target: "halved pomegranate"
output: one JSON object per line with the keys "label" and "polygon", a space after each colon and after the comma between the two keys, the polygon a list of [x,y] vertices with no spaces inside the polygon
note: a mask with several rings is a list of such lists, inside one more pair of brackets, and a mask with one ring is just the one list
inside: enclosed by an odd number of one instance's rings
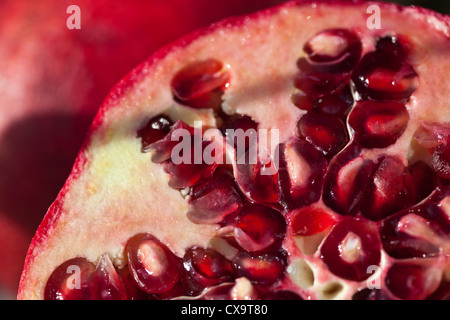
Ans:
{"label": "halved pomegranate", "polygon": [[[383,29],[366,29],[366,3],[293,2],[252,15],[224,21],[192,35],[153,55],[115,87],[100,110],[69,179],[41,225],[30,248],[21,282],[19,298],[159,299],[417,299],[446,297],[450,271],[450,190],[448,175],[448,131],[450,119],[446,98],[448,83],[444,78],[450,70],[449,18],[428,11],[378,3],[383,13]],[[68,274],[75,266],[84,272]],[[81,291],[72,285],[76,279]]]}

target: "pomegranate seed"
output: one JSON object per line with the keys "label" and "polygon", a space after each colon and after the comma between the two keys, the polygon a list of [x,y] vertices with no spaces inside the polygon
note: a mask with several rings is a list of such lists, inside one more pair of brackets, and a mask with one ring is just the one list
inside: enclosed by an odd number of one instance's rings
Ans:
{"label": "pomegranate seed", "polygon": [[144,233],[140,233],[129,239],[125,249],[128,261],[130,272],[133,276],[139,288],[150,294],[164,292],[172,288],[180,278],[179,264],[179,260],[168,248],[152,235]]}
{"label": "pomegranate seed", "polygon": [[131,273],[130,272],[128,267],[124,267],[124,268],[118,270],[117,272],[119,276],[124,288],[126,292],[127,299],[130,300],[153,300],[154,296],[146,293],[140,289],[139,288],[136,283]]}
{"label": "pomegranate seed", "polygon": [[320,32],[310,39],[304,46],[304,50],[307,55],[307,58],[301,58],[297,61],[297,65],[300,71],[294,82],[295,86],[306,94],[310,96],[315,100],[326,95],[340,92],[350,80],[350,71],[354,68],[360,57],[362,48],[361,43],[357,35],[350,31],[343,29],[331,29]]}
{"label": "pomegranate seed", "polygon": [[338,94],[324,96],[317,100],[314,107],[319,113],[336,116],[344,120],[349,112],[354,103],[354,98],[348,85]]}
{"label": "pomegranate seed", "polygon": [[358,36],[350,30],[344,29],[329,29],[320,32],[307,41],[303,49],[307,56],[308,61],[312,66],[313,69],[318,72],[338,72],[340,73],[352,70],[356,65],[359,60],[362,50],[361,42]]}
{"label": "pomegranate seed", "polygon": [[403,216],[403,214],[387,218],[385,221],[383,221],[380,231],[383,247],[388,254],[393,257],[399,259],[432,257],[437,255],[441,252],[439,247],[425,240],[413,237],[398,230],[400,220]]}
{"label": "pomegranate seed", "polygon": [[254,253],[242,252],[233,259],[233,268],[239,277],[246,277],[253,283],[263,285],[268,285],[272,284],[278,280],[281,279],[285,271],[285,258],[279,253],[268,253],[260,254]]}
{"label": "pomegranate seed", "polygon": [[448,209],[450,205],[449,201],[450,191],[450,186],[438,186],[434,191],[425,201],[415,207],[418,214],[424,218],[435,222],[443,232],[445,234],[450,234],[450,217],[448,213]]}
{"label": "pomegranate seed", "polygon": [[331,157],[338,153],[348,141],[348,136],[346,128],[343,122],[338,117],[330,115],[318,114],[309,113],[303,116],[300,120],[298,124],[299,133],[309,142],[315,146],[319,151],[323,153],[325,157]]}
{"label": "pomegranate seed", "polygon": [[[163,164],[164,171],[170,175],[169,186],[176,189],[182,189],[199,184],[206,181],[212,177],[215,170],[219,164],[195,163],[193,159],[191,163],[185,163],[175,164],[171,161],[167,162]],[[209,143],[204,143],[203,146],[205,147],[209,145]]]}
{"label": "pomegranate seed", "polygon": [[374,168],[364,193],[361,203],[361,213],[366,217],[372,220],[380,220],[396,212],[413,204],[415,200],[415,196],[413,188],[411,176],[400,159],[390,156],[385,156],[380,159]]}
{"label": "pomegranate seed", "polygon": [[319,200],[321,193],[323,177],[326,171],[327,162],[323,155],[313,146],[305,140],[298,138],[294,138],[287,142],[280,145],[280,156],[279,183],[282,196],[282,201],[285,207],[290,210],[302,206],[308,205]]}
{"label": "pomegranate seed", "polygon": [[340,153],[331,161],[324,181],[323,196],[323,200],[326,205],[341,215],[355,215],[359,208],[359,205],[374,165],[372,161],[363,159],[361,155],[361,149],[358,145],[351,144]]}
{"label": "pomegranate seed", "polygon": [[293,104],[300,109],[303,110],[310,112],[313,111],[314,104],[311,100],[309,96],[301,92],[297,92],[292,95],[291,99]]}
{"label": "pomegranate seed", "polygon": [[155,142],[164,138],[169,132],[173,123],[172,122],[169,117],[162,115],[151,118],[144,127],[138,130],[137,134],[141,139],[142,148],[142,152],[146,152],[150,150],[149,146]]}
{"label": "pomegranate seed", "polygon": [[354,129],[355,133],[355,141],[365,148],[385,148],[395,143],[404,131],[409,121],[409,115],[404,104],[392,102],[388,103],[369,101],[360,101],[353,109],[350,113],[348,121],[350,127]]}
{"label": "pomegranate seed", "polygon": [[376,44],[376,50],[392,57],[399,60],[405,60],[409,53],[410,45],[406,40],[406,39],[401,36],[387,36],[379,39]]}
{"label": "pomegranate seed", "polygon": [[334,94],[339,92],[346,86],[349,81],[349,75],[344,73],[345,74],[310,73],[306,72],[299,72],[294,80],[294,84],[296,88],[301,90],[305,94],[309,96],[314,100],[322,97],[327,95]]}
{"label": "pomegranate seed", "polygon": [[[197,132],[194,128],[189,126],[182,121],[178,121],[173,125],[172,129],[164,139],[158,141],[151,145],[151,149],[156,150],[151,161],[161,163],[164,169],[170,176],[169,184],[172,188],[181,189],[195,185],[208,180],[212,175],[219,164],[224,163],[223,155],[224,149],[223,136],[218,139],[222,141],[212,140],[208,140],[202,137],[201,132]],[[211,151],[210,155],[205,151],[206,149]],[[212,157],[209,159],[204,157]]]}
{"label": "pomegranate seed", "polygon": [[436,147],[442,144],[447,142],[450,135],[450,130],[447,126],[438,124],[433,124],[421,123],[421,124],[414,134],[414,138],[418,144],[425,148],[431,155]]}
{"label": "pomegranate seed", "polygon": [[93,284],[92,293],[90,298],[93,300],[126,300],[127,298],[126,291],[108,255],[107,254],[103,254],[100,259],[95,270],[93,277]]}
{"label": "pomegranate seed", "polygon": [[447,125],[422,123],[421,125],[414,134],[414,138],[417,143],[428,151],[431,155],[431,166],[436,173],[443,179],[446,180],[450,179],[450,130]]}
{"label": "pomegranate seed", "polygon": [[54,270],[47,281],[44,293],[44,300],[89,300],[91,296],[92,280],[95,269],[95,265],[84,258],[73,258],[63,263]]}
{"label": "pomegranate seed", "polygon": [[244,154],[244,152],[248,151],[251,145],[256,144],[258,139],[257,134],[257,128],[258,124],[250,117],[245,115],[234,114],[236,115],[221,117],[225,120],[222,127],[222,132],[225,137],[227,142],[235,148],[238,152],[238,158]]}
{"label": "pomegranate seed", "polygon": [[381,245],[376,227],[369,222],[354,218],[347,218],[336,225],[332,230],[325,240],[321,248],[322,259],[328,267],[332,273],[342,278],[357,281],[361,281],[366,279],[372,274],[367,270],[371,266],[377,266],[381,258]]}
{"label": "pomegranate seed", "polygon": [[179,139],[181,134],[190,135],[191,137],[194,133],[194,128],[188,125],[181,120],[174,123],[170,131],[166,134],[164,138],[157,141],[150,145],[147,150],[153,150],[154,152],[152,156],[152,162],[159,163],[165,162],[171,158],[171,154],[173,149],[176,145],[180,143]]}
{"label": "pomegranate seed", "polygon": [[[413,258],[435,257],[441,253],[444,249],[444,243],[448,241],[447,238],[450,233],[450,219],[443,209],[446,197],[450,196],[450,187],[438,187],[427,199],[415,206],[404,210],[382,221],[380,228],[380,233],[384,250],[391,256],[398,259]],[[408,223],[413,217],[414,224]]]}
{"label": "pomegranate seed", "polygon": [[224,66],[222,62],[214,59],[205,60],[193,63],[180,70],[174,77],[171,84],[174,98],[181,103],[196,108],[208,108],[219,109],[221,104],[221,98],[223,91],[229,83],[230,75]]}
{"label": "pomegranate seed", "polygon": [[260,203],[275,203],[279,200],[278,187],[278,171],[276,167],[276,163],[268,156],[261,154],[258,150],[258,146],[253,144],[245,154],[245,156],[237,159],[235,169],[235,179],[242,192],[251,200]]}
{"label": "pomegranate seed", "polygon": [[312,205],[314,206],[310,206],[297,209],[290,213],[289,217],[290,223],[294,236],[309,236],[317,234],[325,230],[331,226],[335,224],[333,217],[326,211],[322,208]]}
{"label": "pomegranate seed", "polygon": [[446,179],[450,179],[450,140],[447,136],[447,141],[436,147],[432,155],[431,165],[434,170],[441,178]]}
{"label": "pomegranate seed", "polygon": [[193,187],[188,201],[189,203],[189,209],[186,216],[192,221],[196,223],[201,223],[214,224],[223,221],[225,217],[238,211],[242,206],[242,201],[237,186],[231,173],[221,170],[217,170],[212,178],[203,184]]}
{"label": "pomegranate seed", "polygon": [[401,299],[408,300],[422,300],[426,298],[439,287],[442,277],[442,270],[436,267],[418,264],[402,262],[396,262],[388,270],[385,281],[387,288],[396,296]]}
{"label": "pomegranate seed", "polygon": [[184,287],[189,295],[197,295],[205,288],[225,282],[233,280],[233,271],[230,263],[226,258],[216,251],[209,248],[205,249],[200,247],[194,247],[187,250],[183,259],[183,265],[182,282]]}
{"label": "pomegranate seed", "polygon": [[421,201],[430,195],[433,190],[439,185],[439,181],[435,173],[427,164],[422,161],[418,161],[410,166],[408,170],[410,173],[412,181],[412,185],[413,185],[415,189],[414,193],[416,194],[416,203]]}
{"label": "pomegranate seed", "polygon": [[278,211],[258,204],[247,204],[242,209],[238,216],[234,225],[234,235],[237,242],[243,249],[253,252],[271,248],[280,244],[284,237],[286,228],[286,223],[284,217]]}
{"label": "pomegranate seed", "polygon": [[153,296],[158,300],[169,300],[182,296],[187,296],[187,293],[184,287],[181,282],[182,281],[178,281],[172,288],[164,292],[155,294]]}
{"label": "pomegranate seed", "polygon": [[408,101],[412,93],[417,89],[418,85],[417,74],[410,65],[391,55],[378,51],[366,54],[362,59],[360,63],[353,73],[352,79],[355,85],[357,92],[361,95],[363,99],[371,99],[383,101],[396,101],[403,102]]}

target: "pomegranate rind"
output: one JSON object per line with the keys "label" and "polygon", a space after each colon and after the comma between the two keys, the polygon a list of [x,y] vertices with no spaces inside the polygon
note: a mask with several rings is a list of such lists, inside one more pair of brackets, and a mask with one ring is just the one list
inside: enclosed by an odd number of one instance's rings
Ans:
{"label": "pomegranate rind", "polygon": [[[139,141],[134,133],[152,117],[165,111],[175,120],[182,119],[190,125],[195,120],[202,120],[204,125],[215,125],[215,120],[209,110],[195,111],[184,109],[174,101],[170,91],[170,82],[174,74],[189,62],[215,57],[230,66],[231,82],[223,97],[225,112],[246,114],[259,123],[259,128],[280,128],[280,142],[284,142],[296,132],[296,124],[304,112],[293,105],[290,99],[296,70],[295,61],[301,53],[303,44],[314,34],[324,29],[337,27],[355,30],[362,38],[364,52],[374,49],[370,39],[393,30],[411,37],[413,43],[426,54],[419,55],[415,68],[422,82],[406,105],[411,117],[405,132],[388,151],[406,159],[411,138],[420,121],[431,122],[450,122],[450,110],[447,106],[448,83],[438,76],[449,74],[450,40],[450,18],[421,8],[405,8],[387,3],[326,1],[321,3],[300,1],[290,3],[250,15],[226,20],[194,33],[157,52],[123,78],[109,93],[93,122],[70,175],[55,201],[50,207],[29,248],[19,287],[18,299],[42,299],[46,281],[53,270],[66,260],[79,256],[95,263],[104,252],[108,253],[116,267],[124,265],[123,250],[127,239],[140,232],[151,232],[181,258],[186,248],[196,245],[203,246],[217,233],[218,225],[196,225],[186,218],[188,205],[178,192],[168,186],[168,177],[159,166],[150,161],[150,154],[141,153]],[[382,29],[367,30],[367,7],[372,4],[377,5],[382,11]],[[318,294],[298,288],[292,288],[299,294],[313,298],[321,298]],[[345,289],[339,298],[349,298],[355,291]],[[336,280],[325,273],[318,281]],[[376,158],[377,150],[372,150],[364,156]],[[297,258],[298,251],[292,250],[291,260]]]}

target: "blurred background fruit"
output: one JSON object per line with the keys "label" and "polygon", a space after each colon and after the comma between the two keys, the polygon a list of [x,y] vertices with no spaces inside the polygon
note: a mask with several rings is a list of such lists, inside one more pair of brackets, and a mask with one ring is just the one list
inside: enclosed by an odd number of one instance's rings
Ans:
{"label": "blurred background fruit", "polygon": [[[280,3],[285,0],[226,0],[222,1],[198,0],[71,0],[0,0],[0,298],[14,300],[25,255],[32,237],[47,209],[58,193],[70,171],[76,155],[91,121],[107,93],[117,81],[154,51],[189,32],[228,16],[244,14]],[[65,11],[71,5],[77,5],[81,12],[81,29],[68,30],[66,21],[70,14]],[[450,5],[444,2],[421,1],[399,1],[403,4],[416,4],[448,14]]]}

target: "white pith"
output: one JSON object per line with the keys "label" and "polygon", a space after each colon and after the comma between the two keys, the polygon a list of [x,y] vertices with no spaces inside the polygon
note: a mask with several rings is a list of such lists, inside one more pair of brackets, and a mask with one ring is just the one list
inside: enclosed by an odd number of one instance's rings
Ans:
{"label": "white pith", "polygon": [[[167,186],[169,178],[160,165],[151,162],[151,153],[141,153],[141,144],[135,133],[150,118],[165,111],[173,120],[181,119],[192,126],[195,120],[202,120],[205,125],[216,125],[211,110],[197,111],[175,104],[170,89],[171,79],[178,70],[191,62],[213,57],[228,65],[231,75],[230,87],[225,91],[223,108],[228,113],[249,114],[264,129],[280,129],[280,143],[296,135],[297,122],[304,112],[292,104],[291,95],[294,91],[293,80],[297,71],[296,61],[301,54],[304,43],[313,35],[328,28],[347,28],[358,32],[362,39],[364,52],[372,50],[374,37],[393,31],[411,38],[420,53],[419,63],[414,67],[419,76],[419,86],[407,104],[410,116],[407,128],[395,144],[386,149],[365,150],[362,157],[375,160],[381,153],[397,155],[406,162],[409,156],[412,137],[421,122],[450,122],[450,109],[447,105],[450,97],[449,84],[434,74],[450,75],[450,54],[449,27],[439,20],[431,18],[415,9],[405,9],[400,13],[395,6],[382,6],[382,30],[366,30],[366,10],[369,4],[331,5],[317,3],[300,6],[288,5],[270,15],[262,15],[254,19],[247,19],[238,27],[231,25],[216,29],[179,50],[174,49],[159,61],[142,65],[142,77],[106,109],[101,124],[93,133],[84,154],[87,160],[80,172],[73,173],[69,188],[63,199],[61,211],[51,219],[51,226],[34,244],[27,258],[28,265],[22,276],[19,299],[42,299],[46,281],[53,270],[66,260],[80,256],[96,263],[103,253],[108,253],[115,265],[125,266],[123,249],[128,239],[137,233],[149,232],[165,244],[177,255],[182,257],[185,249],[194,245],[206,247],[219,231],[219,226],[194,224],[186,216],[188,205],[179,192]],[[285,286],[310,299],[348,299],[359,288],[366,287],[366,282],[342,281],[327,270],[320,257],[320,253],[304,254],[298,249],[292,237],[285,242],[285,248],[290,254]],[[390,262],[383,252],[381,268]],[[382,276],[381,272],[375,272],[373,278]]]}

